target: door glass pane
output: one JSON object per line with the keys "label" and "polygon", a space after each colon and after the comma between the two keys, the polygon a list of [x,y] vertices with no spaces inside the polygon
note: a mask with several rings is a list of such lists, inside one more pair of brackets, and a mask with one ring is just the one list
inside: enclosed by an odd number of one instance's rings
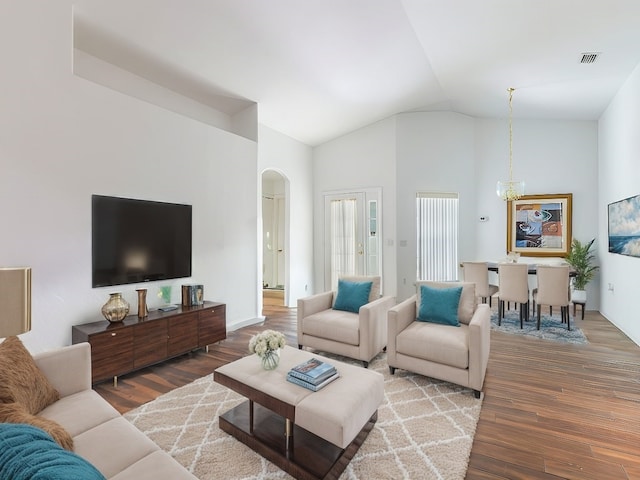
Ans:
{"label": "door glass pane", "polygon": [[356,199],[340,199],[331,201],[331,272],[332,280],[331,278],[332,289],[337,288],[338,277],[348,275],[356,275],[356,269],[357,241],[356,234],[357,218]]}
{"label": "door glass pane", "polygon": [[369,220],[367,259],[367,273],[370,275],[379,275],[380,273],[379,245],[378,224],[378,203],[375,199],[368,202]]}
{"label": "door glass pane", "polygon": [[324,194],[324,291],[337,288],[337,278],[342,275],[381,275],[381,260],[382,256],[380,207],[381,189],[377,188],[373,188],[360,191],[352,191],[330,192]]}

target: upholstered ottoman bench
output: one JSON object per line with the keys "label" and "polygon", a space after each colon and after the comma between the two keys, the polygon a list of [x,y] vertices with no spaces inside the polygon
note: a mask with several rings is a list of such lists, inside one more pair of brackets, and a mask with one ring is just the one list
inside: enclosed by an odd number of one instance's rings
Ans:
{"label": "upholstered ottoman bench", "polygon": [[[220,428],[229,433],[296,478],[301,479],[337,478],[364,441],[377,419],[377,410],[384,397],[383,376],[377,372],[286,346],[282,351],[279,366],[274,370],[264,370],[258,357],[251,355],[217,368],[214,373],[214,380],[247,397],[247,401],[219,417]],[[308,360],[313,357],[335,365],[340,377],[316,392],[286,381],[286,376],[291,368]]]}

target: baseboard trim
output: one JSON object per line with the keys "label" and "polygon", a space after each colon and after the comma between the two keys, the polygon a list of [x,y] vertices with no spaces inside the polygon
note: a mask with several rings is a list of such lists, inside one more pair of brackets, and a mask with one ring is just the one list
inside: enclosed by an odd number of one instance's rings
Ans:
{"label": "baseboard trim", "polygon": [[227,331],[234,331],[240,328],[248,326],[263,323],[266,319],[265,315],[260,317],[252,318],[232,323],[227,325]]}

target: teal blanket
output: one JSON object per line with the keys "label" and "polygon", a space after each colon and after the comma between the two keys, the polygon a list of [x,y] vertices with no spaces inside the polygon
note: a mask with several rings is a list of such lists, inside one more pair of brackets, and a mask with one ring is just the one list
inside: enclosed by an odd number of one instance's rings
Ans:
{"label": "teal blanket", "polygon": [[105,480],[104,476],[91,464],[75,453],[65,450],[56,443],[49,434],[38,428],[24,424],[18,424],[0,423],[0,479],[23,480]]}

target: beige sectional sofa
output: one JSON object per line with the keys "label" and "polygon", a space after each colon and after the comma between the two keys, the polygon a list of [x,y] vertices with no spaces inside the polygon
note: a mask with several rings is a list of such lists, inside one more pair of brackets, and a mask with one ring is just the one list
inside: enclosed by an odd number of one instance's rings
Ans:
{"label": "beige sectional sofa", "polygon": [[90,345],[85,342],[34,355],[34,359],[38,367],[60,394],[60,399],[42,410],[38,415],[55,421],[67,430],[73,439],[75,452],[95,466],[106,478],[117,480],[157,480],[161,479],[172,480],[188,479],[192,480],[197,479],[153,442],[125,419],[107,402],[91,388],[91,368]]}

